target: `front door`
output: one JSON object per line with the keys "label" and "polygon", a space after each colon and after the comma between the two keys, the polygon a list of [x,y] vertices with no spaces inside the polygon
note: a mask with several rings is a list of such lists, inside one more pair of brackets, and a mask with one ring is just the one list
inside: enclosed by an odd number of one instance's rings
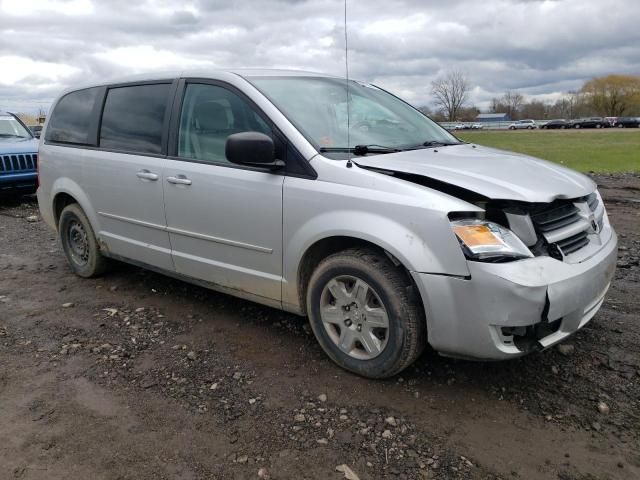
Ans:
{"label": "front door", "polygon": [[231,134],[246,131],[257,131],[274,136],[271,127],[249,101],[238,93],[220,85],[186,82],[177,135],[177,157],[169,160],[164,171],[165,211],[174,264],[177,272],[225,287],[278,302],[281,298],[282,262],[282,190],[284,176],[257,168],[245,168],[229,163],[225,155],[226,138]]}

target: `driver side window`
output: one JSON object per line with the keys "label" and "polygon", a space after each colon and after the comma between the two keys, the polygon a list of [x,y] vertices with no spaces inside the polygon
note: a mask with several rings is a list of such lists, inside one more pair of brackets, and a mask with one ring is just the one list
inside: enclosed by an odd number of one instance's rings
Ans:
{"label": "driver side window", "polygon": [[248,131],[257,131],[273,137],[273,131],[248,102],[230,90],[219,86],[203,84],[188,84],[186,88],[182,108],[178,139],[178,156],[203,161],[215,163],[228,162],[225,155],[225,147],[228,136],[237,133]]}

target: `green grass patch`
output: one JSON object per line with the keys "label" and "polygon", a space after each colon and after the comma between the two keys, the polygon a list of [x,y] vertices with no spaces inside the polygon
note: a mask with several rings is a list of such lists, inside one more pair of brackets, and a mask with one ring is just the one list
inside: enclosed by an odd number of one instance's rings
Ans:
{"label": "green grass patch", "polygon": [[640,129],[626,130],[609,129],[605,130],[566,130],[548,131],[544,130],[528,131],[494,131],[456,132],[457,136],[463,140],[481,145],[522,153],[555,162],[582,172],[612,173],[619,172],[640,172]]}

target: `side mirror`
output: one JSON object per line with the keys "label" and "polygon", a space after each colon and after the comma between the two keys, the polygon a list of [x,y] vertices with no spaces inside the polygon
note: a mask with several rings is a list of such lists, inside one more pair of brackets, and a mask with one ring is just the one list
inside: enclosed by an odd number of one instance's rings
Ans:
{"label": "side mirror", "polygon": [[226,158],[233,163],[243,165],[270,167],[274,170],[284,167],[284,163],[280,160],[275,160],[275,146],[272,138],[262,133],[253,131],[231,134],[226,140],[225,151]]}

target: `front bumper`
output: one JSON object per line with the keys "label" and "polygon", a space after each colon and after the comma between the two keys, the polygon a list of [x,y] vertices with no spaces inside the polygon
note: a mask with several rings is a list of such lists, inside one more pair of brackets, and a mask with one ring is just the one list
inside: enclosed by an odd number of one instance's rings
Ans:
{"label": "front bumper", "polygon": [[35,192],[37,181],[37,172],[21,172],[19,173],[13,173],[0,175],[0,192],[11,191],[26,191]]}
{"label": "front bumper", "polygon": [[477,359],[497,360],[521,356],[533,350],[547,348],[561,341],[584,326],[595,314],[601,306],[614,274],[617,258],[617,237],[611,228],[609,238],[595,254],[581,262],[570,264],[546,256],[499,264],[469,262],[470,278],[466,278],[411,272],[425,303],[429,342],[432,347],[443,355]]}

